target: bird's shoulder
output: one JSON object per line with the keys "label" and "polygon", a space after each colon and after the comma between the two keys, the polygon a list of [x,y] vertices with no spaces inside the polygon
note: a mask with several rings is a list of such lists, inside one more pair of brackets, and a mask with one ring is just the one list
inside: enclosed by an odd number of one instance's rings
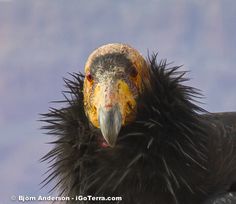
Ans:
{"label": "bird's shoulder", "polygon": [[235,136],[235,140],[236,138],[236,112],[220,112],[216,113],[208,113],[203,115],[203,118],[212,125],[216,129],[220,131],[224,130],[224,132],[225,134]]}

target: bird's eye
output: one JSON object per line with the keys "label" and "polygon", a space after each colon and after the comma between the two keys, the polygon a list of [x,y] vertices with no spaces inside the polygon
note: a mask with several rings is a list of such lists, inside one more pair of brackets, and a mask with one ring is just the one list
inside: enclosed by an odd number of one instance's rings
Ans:
{"label": "bird's eye", "polygon": [[134,67],[132,67],[130,73],[130,74],[132,77],[136,77],[138,74],[138,72],[136,68]]}
{"label": "bird's eye", "polygon": [[90,72],[89,71],[86,75],[87,80],[90,82],[94,81],[93,80],[93,78]]}

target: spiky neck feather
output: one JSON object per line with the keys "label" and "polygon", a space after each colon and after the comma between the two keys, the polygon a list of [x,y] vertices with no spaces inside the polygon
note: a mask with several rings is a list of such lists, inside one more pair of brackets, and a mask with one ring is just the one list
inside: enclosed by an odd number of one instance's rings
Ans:
{"label": "spiky neck feather", "polygon": [[[178,70],[179,67],[166,68],[166,61],[162,61],[157,65],[155,55],[149,60],[150,64],[151,90],[149,87],[140,99],[138,113],[136,121],[122,129],[119,136],[116,147],[112,149],[108,148],[101,148],[98,144],[99,131],[91,126],[84,113],[83,100],[83,76],[80,74],[73,74],[74,81],[64,80],[71,95],[71,98],[66,97],[67,107],[62,109],[51,109],[49,113],[45,114],[45,122],[49,123],[45,128],[52,134],[57,136],[54,149],[47,154],[42,160],[50,160],[52,164],[50,169],[51,173],[45,180],[45,185],[55,178],[58,182],[55,187],[61,189],[61,194],[73,196],[78,194],[119,195],[124,196],[128,203],[133,201],[132,194],[139,192],[140,188],[144,188],[147,193],[159,194],[150,186],[159,186],[159,189],[165,189],[163,195],[170,196],[173,203],[178,203],[179,198],[176,197],[176,191],[190,192],[194,194],[197,191],[205,191],[197,181],[203,181],[202,175],[206,175],[206,142],[204,129],[200,121],[198,113],[204,111],[191,101],[194,96],[198,96],[196,90],[181,83],[187,79],[183,78],[184,73]],[[122,187],[126,185],[135,185],[136,187],[129,192],[125,192]],[[192,178],[190,182],[187,178],[192,171],[195,171],[196,178]]]}

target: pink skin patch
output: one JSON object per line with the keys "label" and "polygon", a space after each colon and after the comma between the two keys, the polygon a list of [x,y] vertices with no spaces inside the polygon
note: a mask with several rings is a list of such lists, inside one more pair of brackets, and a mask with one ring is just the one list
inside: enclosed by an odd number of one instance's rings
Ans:
{"label": "pink skin patch", "polygon": [[105,140],[104,142],[103,142],[100,144],[101,148],[108,148],[109,146]]}
{"label": "pink skin patch", "polygon": [[98,139],[98,145],[102,148],[108,148],[109,146],[107,142],[106,142],[102,136],[101,135]]}

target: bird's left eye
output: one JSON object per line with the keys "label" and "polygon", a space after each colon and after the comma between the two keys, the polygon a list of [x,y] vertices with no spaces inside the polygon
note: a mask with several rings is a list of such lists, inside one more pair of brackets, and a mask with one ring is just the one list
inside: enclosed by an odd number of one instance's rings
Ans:
{"label": "bird's left eye", "polygon": [[93,78],[90,72],[89,71],[86,75],[87,80],[90,82],[94,81],[93,80]]}
{"label": "bird's left eye", "polygon": [[130,74],[132,77],[136,77],[138,74],[138,72],[136,68],[134,67],[132,67],[130,73]]}

